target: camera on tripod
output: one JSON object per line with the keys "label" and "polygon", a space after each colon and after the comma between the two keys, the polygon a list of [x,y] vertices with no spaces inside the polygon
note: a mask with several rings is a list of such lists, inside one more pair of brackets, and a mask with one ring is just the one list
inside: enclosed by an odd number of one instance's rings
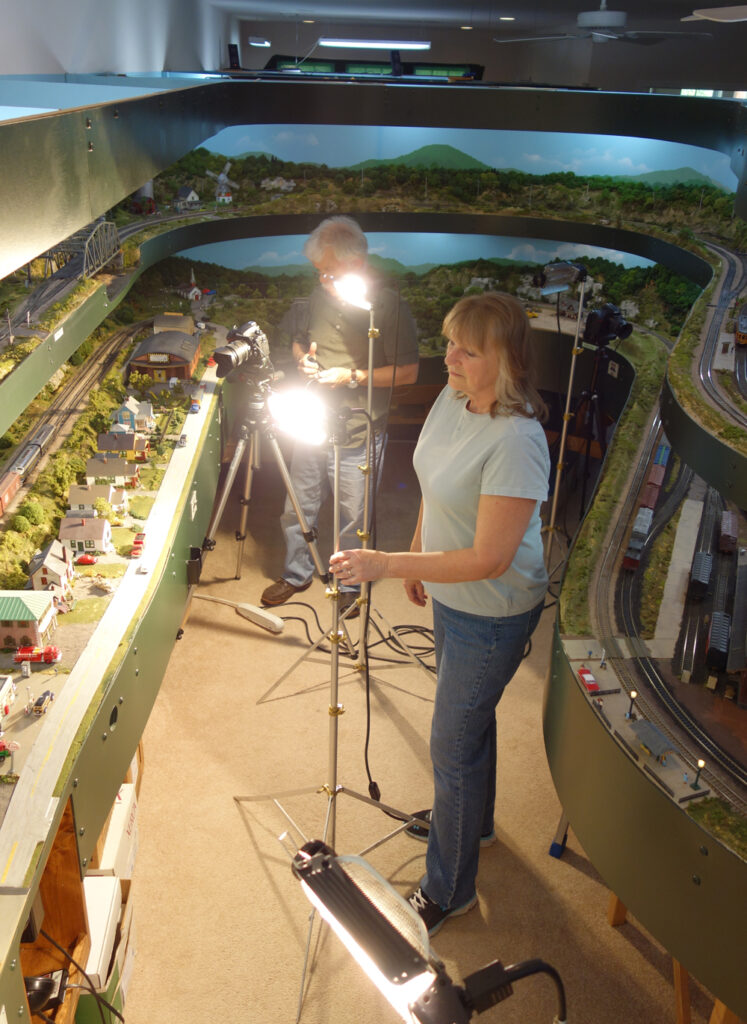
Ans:
{"label": "camera on tripod", "polygon": [[611,303],[607,303],[598,310],[593,310],[587,317],[583,341],[589,344],[595,344],[601,348],[616,338],[623,340],[629,337],[634,327],[624,319],[619,308]]}
{"label": "camera on tripod", "polygon": [[227,335],[227,343],[214,351],[213,356],[217,365],[216,376],[221,379],[234,370],[242,368],[252,383],[260,384],[275,378],[275,373],[269,354],[269,344],[266,336],[255,321],[249,321],[238,327],[234,327]]}

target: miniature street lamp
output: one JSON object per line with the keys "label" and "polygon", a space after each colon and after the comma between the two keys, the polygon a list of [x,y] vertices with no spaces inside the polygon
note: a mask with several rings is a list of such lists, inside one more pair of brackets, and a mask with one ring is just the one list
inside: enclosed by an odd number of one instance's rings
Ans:
{"label": "miniature street lamp", "polygon": [[699,780],[701,772],[705,765],[705,761],[702,759],[698,759],[697,764],[697,772],[694,781],[691,785],[691,787],[694,791],[700,789]]}
{"label": "miniature street lamp", "polygon": [[633,721],[636,720],[636,716],[633,710],[634,703],[638,695],[636,690],[630,690],[630,704],[628,710],[625,715],[626,719]]}

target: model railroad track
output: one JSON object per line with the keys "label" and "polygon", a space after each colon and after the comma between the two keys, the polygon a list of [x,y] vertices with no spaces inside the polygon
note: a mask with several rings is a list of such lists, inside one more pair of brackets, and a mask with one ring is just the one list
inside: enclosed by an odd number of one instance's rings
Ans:
{"label": "model railroad track", "polygon": [[739,256],[709,241],[707,246],[726,262],[727,267],[721,291],[704,342],[698,369],[701,385],[710,403],[729,419],[743,429],[747,429],[747,416],[721,391],[713,374],[713,365],[718,346],[720,332],[730,306],[738,296],[743,286],[747,272],[744,255]]}
{"label": "model railroad track", "polygon": [[[628,493],[619,507],[609,544],[604,554],[591,599],[596,613],[598,638],[608,658],[615,660],[615,671],[625,692],[638,691],[637,704],[643,716],[662,732],[694,770],[698,759],[703,758],[707,763],[700,776],[707,785],[743,813],[747,813],[747,800],[741,787],[747,787],[747,770],[721,748],[674,698],[658,671],[656,664],[645,652],[645,646],[639,634],[638,620],[632,587],[627,588],[628,599],[622,603],[622,625],[634,654],[629,660],[618,644],[611,595],[627,529],[637,504],[637,497],[658,439],[661,422],[657,412],[652,421]],[[651,701],[641,694],[642,681],[655,699]],[[681,501],[686,483],[684,479],[679,482]]]}
{"label": "model railroad track", "polygon": [[[14,499],[14,506],[19,503],[46,463],[48,455],[59,448],[67,424],[78,416],[90,393],[105,377],[116,359],[122,345],[129,343],[136,333],[148,320],[117,331],[91,355],[75,376],[52,401],[35,423],[31,437],[35,437],[48,426],[54,429],[54,438],[45,448],[44,453],[28,474],[24,475],[23,484],[18,490]],[[28,438],[16,449],[21,452]]]}

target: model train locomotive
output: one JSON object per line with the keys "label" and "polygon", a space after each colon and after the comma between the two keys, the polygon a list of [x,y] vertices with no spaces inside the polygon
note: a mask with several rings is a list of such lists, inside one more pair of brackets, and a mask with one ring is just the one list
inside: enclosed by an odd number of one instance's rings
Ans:
{"label": "model train locomotive", "polygon": [[55,432],[55,427],[51,424],[46,424],[38,429],[29,441],[25,443],[14,459],[10,468],[0,478],[0,514],[5,514],[9,504],[19,489],[23,481],[36,465],[44,452]]}
{"label": "model train locomotive", "polygon": [[658,502],[671,450],[672,449],[664,438],[657,446],[653,462],[641,494],[641,499],[622,564],[624,569],[633,570],[637,569],[652,525],[654,510]]}

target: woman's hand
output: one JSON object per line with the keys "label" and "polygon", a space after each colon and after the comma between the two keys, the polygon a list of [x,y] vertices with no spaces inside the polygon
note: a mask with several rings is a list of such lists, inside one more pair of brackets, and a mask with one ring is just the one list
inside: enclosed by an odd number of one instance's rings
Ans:
{"label": "woman's hand", "polygon": [[408,599],[414,604],[421,607],[425,607],[427,603],[427,598],[422,581],[415,579],[405,579],[403,583]]}
{"label": "woman's hand", "polygon": [[386,573],[388,558],[387,553],[371,549],[351,549],[353,550],[338,551],[330,557],[330,570],[337,578],[339,583],[350,585],[373,581],[383,578]]}

